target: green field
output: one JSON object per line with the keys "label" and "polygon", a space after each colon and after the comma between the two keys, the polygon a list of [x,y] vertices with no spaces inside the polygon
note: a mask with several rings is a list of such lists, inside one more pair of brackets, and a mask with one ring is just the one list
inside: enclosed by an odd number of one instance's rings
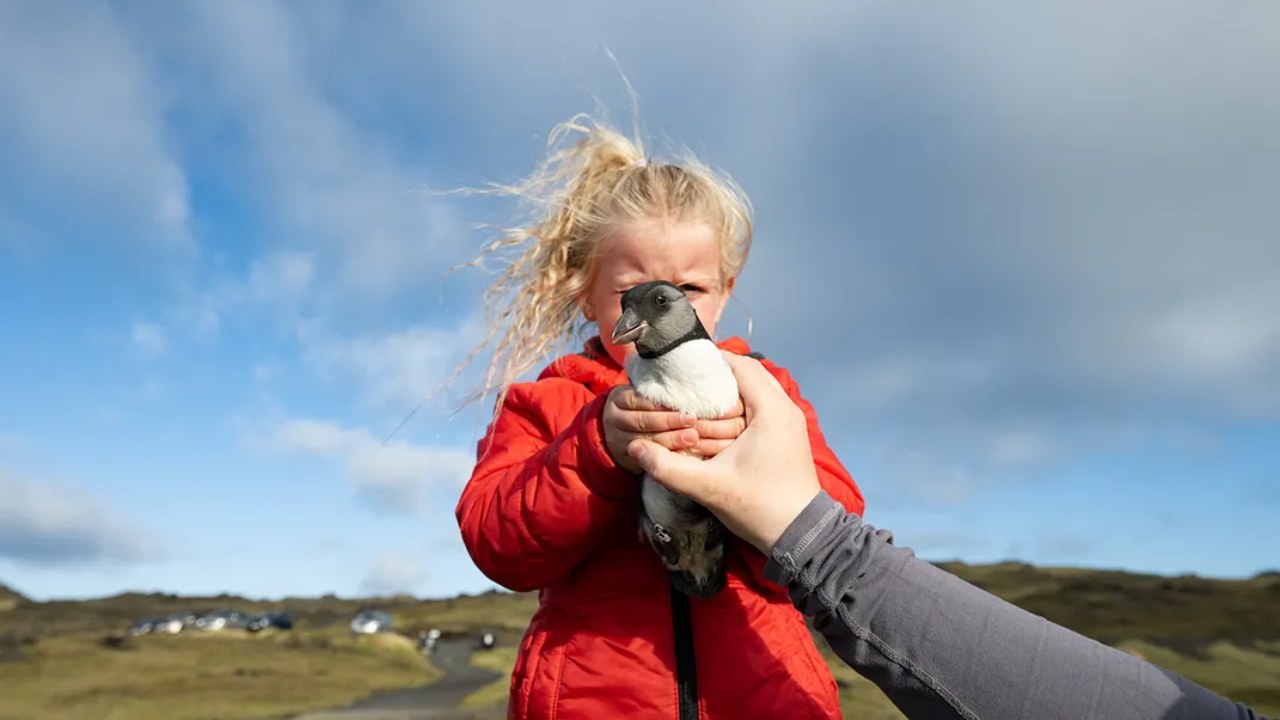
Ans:
{"label": "green field", "polygon": [[74,633],[44,638],[30,648],[26,660],[0,665],[0,719],[66,718],[138,720],[181,720],[205,718],[277,718],[305,710],[339,706],[373,691],[426,683],[433,672],[407,639],[396,636],[354,639],[337,632],[311,631],[288,636],[282,633],[252,636],[239,630],[219,633],[132,638],[123,649],[105,647],[96,633]]}
{"label": "green field", "polygon": [[[108,719],[283,718],[308,709],[340,706],[379,690],[429,683],[438,673],[417,653],[408,637],[352,638],[345,627],[351,616],[368,605],[392,612],[398,632],[411,636],[431,626],[458,633],[492,629],[506,647],[475,655],[474,663],[509,674],[517,641],[537,603],[534,594],[493,593],[444,600],[315,598],[265,602],[230,597],[198,598],[132,594],[80,602],[33,602],[0,590],[0,720],[81,718]],[[1025,608],[1102,641],[1143,656],[1269,714],[1280,714],[1280,575],[1270,573],[1248,580],[1223,581],[1189,577],[1160,577],[1108,571],[1047,568],[1009,563],[985,566],[943,565],[953,573]],[[297,629],[254,635],[238,632],[128,638],[120,648],[105,640],[140,617],[229,607],[253,613],[286,608],[297,620]],[[831,657],[847,716],[870,720],[901,717],[876,688]],[[507,677],[466,697],[463,706],[485,710],[505,703]]]}

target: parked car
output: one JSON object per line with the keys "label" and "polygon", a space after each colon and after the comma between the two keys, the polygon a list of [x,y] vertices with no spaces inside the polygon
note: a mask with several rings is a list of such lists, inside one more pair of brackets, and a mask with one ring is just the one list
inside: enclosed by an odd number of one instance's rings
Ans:
{"label": "parked car", "polygon": [[281,612],[276,612],[255,616],[249,619],[246,625],[246,629],[251,632],[257,632],[268,629],[282,629],[287,630],[293,628],[293,622],[291,618],[287,613]]}
{"label": "parked car", "polygon": [[392,631],[392,619],[389,613],[383,611],[365,610],[356,615],[351,622],[351,630],[353,634],[372,634]]}
{"label": "parked car", "polygon": [[161,618],[143,618],[130,627],[130,634],[136,636],[144,635],[152,633],[157,623],[161,622]]}
{"label": "parked car", "polygon": [[178,634],[184,629],[185,623],[185,615],[175,614],[157,620],[153,625],[151,632],[157,634]]}
{"label": "parked car", "polygon": [[238,611],[223,610],[204,614],[195,620],[194,626],[199,629],[207,631],[218,631],[230,629],[245,628],[249,619],[245,614]]}

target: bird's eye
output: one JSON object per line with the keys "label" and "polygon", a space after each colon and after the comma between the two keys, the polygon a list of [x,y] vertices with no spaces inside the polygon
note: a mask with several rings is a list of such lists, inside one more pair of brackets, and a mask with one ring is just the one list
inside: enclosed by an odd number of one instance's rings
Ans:
{"label": "bird's eye", "polygon": [[655,300],[655,303],[660,306],[663,306],[667,304],[667,298],[663,295],[658,295]]}

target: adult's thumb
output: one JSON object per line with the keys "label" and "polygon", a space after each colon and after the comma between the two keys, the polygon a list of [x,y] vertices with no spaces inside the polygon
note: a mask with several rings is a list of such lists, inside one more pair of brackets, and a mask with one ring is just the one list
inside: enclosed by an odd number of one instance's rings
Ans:
{"label": "adult's thumb", "polygon": [[637,438],[627,447],[628,453],[641,469],[659,483],[676,492],[698,499],[698,490],[703,484],[700,480],[706,470],[701,459],[673,452],[657,443]]}

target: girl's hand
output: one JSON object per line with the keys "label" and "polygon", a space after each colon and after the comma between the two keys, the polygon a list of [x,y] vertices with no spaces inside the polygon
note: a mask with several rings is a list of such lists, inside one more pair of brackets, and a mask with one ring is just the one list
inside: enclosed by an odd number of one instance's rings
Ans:
{"label": "girl's hand", "polygon": [[732,409],[719,419],[709,420],[698,420],[694,426],[700,439],[696,445],[689,450],[691,454],[707,459],[714,457],[731,444],[746,428],[745,409],[740,400]]}
{"label": "girl's hand", "polygon": [[[698,447],[700,442],[697,418],[664,408],[640,397],[630,385],[615,387],[610,393],[603,412],[604,439],[608,452],[618,466],[632,473],[641,473],[640,468],[628,454],[627,448],[634,440],[643,439],[673,451],[683,451]],[[726,434],[729,428],[719,426],[709,426],[708,431]],[[707,447],[719,452],[719,445]],[[719,438],[705,442],[723,442]],[[718,424],[725,421],[704,421]]]}

